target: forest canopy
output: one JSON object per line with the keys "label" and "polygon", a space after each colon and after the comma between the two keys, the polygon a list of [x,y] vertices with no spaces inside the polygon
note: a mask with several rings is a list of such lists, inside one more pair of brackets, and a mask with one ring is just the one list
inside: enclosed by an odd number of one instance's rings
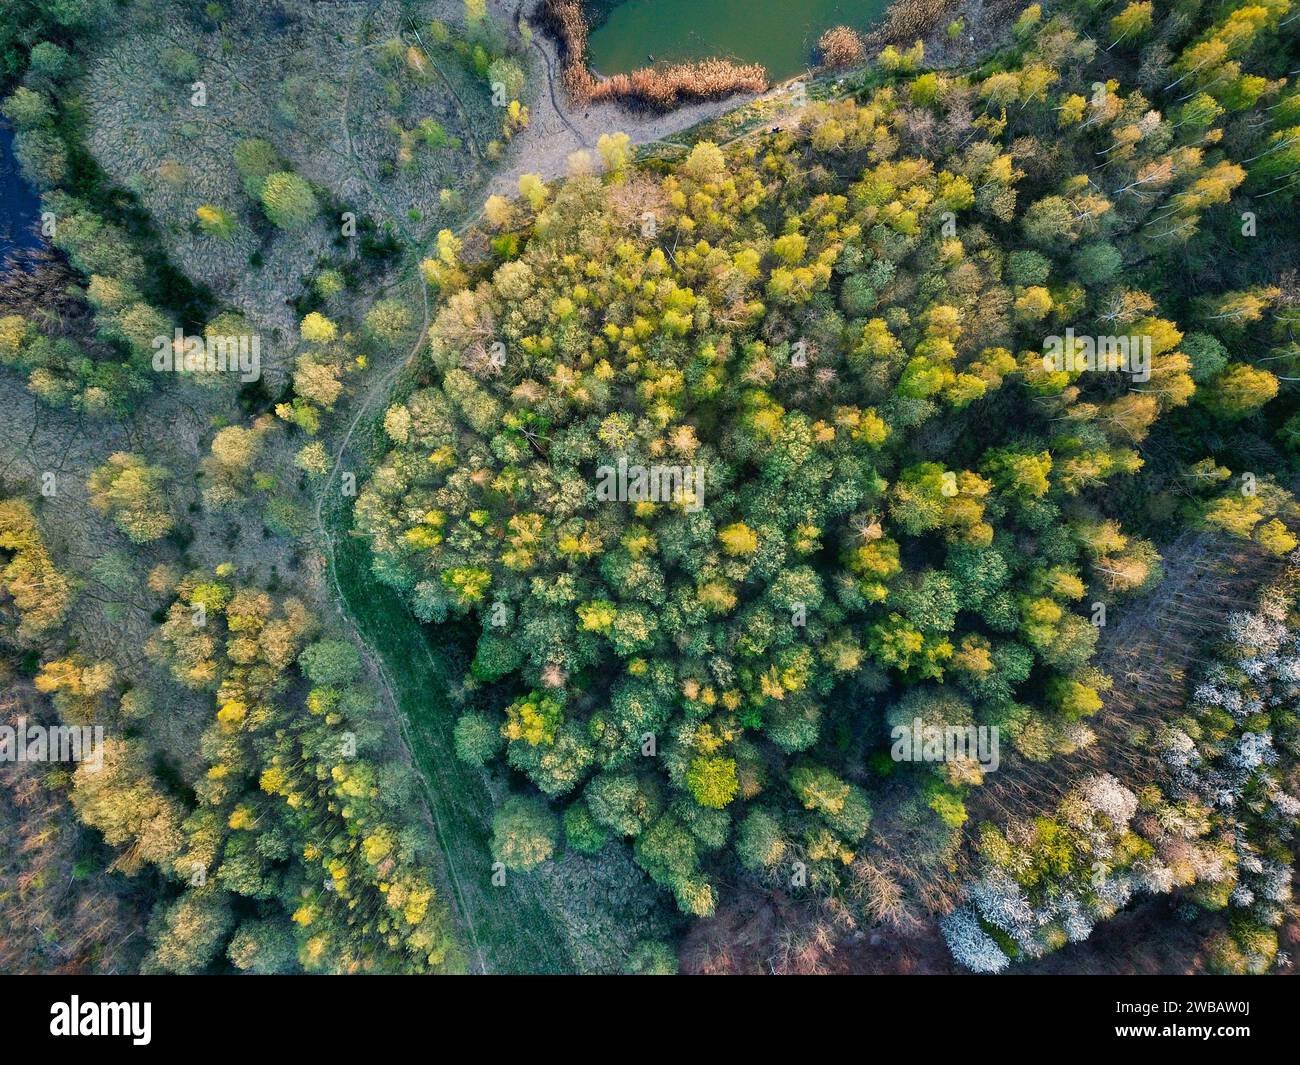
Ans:
{"label": "forest canopy", "polygon": [[601,79],[583,60],[586,19],[575,2],[549,4],[569,45],[497,4],[187,4],[174,0],[21,0],[0,32],[1,111],[42,227],[42,245],[0,268],[0,725],[102,729],[98,765],[0,765],[0,830],[21,843],[0,859],[1,965],[25,971],[257,973],[956,971],[1086,969],[1138,925],[1151,931],[1105,965],[1255,973],[1282,970],[1300,933],[1291,888],[1300,807],[1299,469],[1300,111],[1295,3],[899,0],[872,34],[832,27],[808,77],[751,97],[764,72],[712,61]]}
{"label": "forest canopy", "polygon": [[[759,873],[802,863],[815,884],[834,892],[871,826],[869,754],[902,722],[996,727],[1024,758],[1041,760],[1082,747],[1112,679],[1092,664],[1105,609],[1159,582],[1162,561],[1151,541],[1127,525],[1125,482],[1143,472],[1153,431],[1248,417],[1277,394],[1276,374],[1229,355],[1223,323],[1253,321],[1283,297],[1278,289],[1224,293],[1188,322],[1183,301],[1153,283],[1152,268],[1248,179],[1203,115],[1247,107],[1187,51],[1175,64],[1209,102],[1166,119],[1143,90],[1109,79],[1088,97],[1073,92],[1099,48],[1059,15],[1026,41],[1014,65],[979,78],[930,72],[807,109],[798,128],[748,139],[727,150],[703,140],[672,166],[617,166],[549,188],[537,183],[499,225],[491,256],[473,260],[449,243],[425,271],[441,296],[423,384],[384,417],[392,448],[357,502],[358,521],[374,542],[376,576],[402,590],[423,620],[472,619],[480,628],[472,682],[509,691],[499,711],[472,710],[460,723],[467,755],[479,762],[495,749],[574,821],[633,839],[638,862],[691,914],[709,915],[717,902],[707,856],[726,848]],[[1216,524],[1282,554],[1294,547],[1289,496],[1265,480],[1248,494],[1183,491],[1182,520]],[[982,778],[978,764],[947,763],[930,806],[951,827],[965,820],[960,797]],[[1231,38],[1225,57],[1279,25],[1283,4],[1232,15],[1205,39]],[[643,472],[614,502],[598,482],[609,469]],[[1230,478],[1186,462],[1183,485]],[[1140,13],[1117,17],[1116,38],[1142,31]],[[663,471],[696,471],[654,491]]]}

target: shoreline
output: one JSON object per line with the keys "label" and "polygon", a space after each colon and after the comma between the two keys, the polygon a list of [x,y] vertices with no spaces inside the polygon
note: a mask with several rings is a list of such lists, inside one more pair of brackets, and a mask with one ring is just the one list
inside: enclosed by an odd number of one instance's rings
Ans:
{"label": "shoreline", "polygon": [[[577,151],[594,151],[601,133],[626,132],[634,145],[641,146],[665,140],[762,97],[762,92],[741,92],[724,98],[683,104],[668,112],[633,110],[610,99],[579,104],[570,99],[563,82],[562,61],[556,41],[543,28],[532,22],[529,12],[538,10],[533,0],[488,0],[489,8],[515,33],[522,20],[533,29],[527,49],[530,54],[530,75],[538,78],[530,102],[531,118],[529,126],[516,135],[483,193],[516,197],[518,179],[525,174],[537,174],[546,180],[565,175],[569,156]],[[768,88],[767,94],[781,90]]]}
{"label": "shoreline", "polygon": [[591,27],[580,0],[538,0],[531,17],[554,43],[560,60],[561,79],[575,106],[610,100],[631,110],[642,109],[665,114],[687,104],[720,100],[745,92],[762,92],[771,86],[768,70],[759,64],[741,64],[718,58],[664,65],[646,66],[630,72],[603,76],[591,68],[587,51],[587,42]]}

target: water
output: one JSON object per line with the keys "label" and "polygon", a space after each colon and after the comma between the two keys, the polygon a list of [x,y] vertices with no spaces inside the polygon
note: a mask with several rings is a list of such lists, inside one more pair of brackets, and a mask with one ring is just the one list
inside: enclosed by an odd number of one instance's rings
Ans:
{"label": "water", "polygon": [[18,249],[33,249],[41,246],[42,242],[33,227],[38,224],[41,212],[39,199],[33,189],[24,180],[13,152],[13,131],[0,125],[0,263]]}
{"label": "water", "polygon": [[590,33],[589,64],[602,75],[626,72],[648,65],[650,55],[661,62],[718,57],[763,64],[776,82],[800,74],[812,64],[815,44],[825,29],[846,24],[862,32],[871,28],[887,7],[889,0],[623,0],[610,10],[607,18]]}

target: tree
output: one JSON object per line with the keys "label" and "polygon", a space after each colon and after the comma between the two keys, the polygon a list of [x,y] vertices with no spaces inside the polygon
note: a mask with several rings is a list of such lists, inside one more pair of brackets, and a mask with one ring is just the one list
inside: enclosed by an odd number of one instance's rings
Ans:
{"label": "tree", "polygon": [[1191,361],[1190,375],[1198,385],[1212,380],[1225,368],[1229,360],[1229,354],[1221,342],[1209,333],[1190,333],[1183,340],[1181,349]]}
{"label": "tree", "polygon": [[673,892],[682,911],[702,917],[711,915],[717,902],[714,887],[699,873],[699,844],[678,818],[666,813],[653,823],[647,831],[638,837],[634,848],[637,861],[655,881]]}
{"label": "tree", "polygon": [[1242,363],[1230,363],[1208,382],[1200,397],[1202,403],[1217,415],[1228,420],[1238,420],[1247,416],[1274,398],[1279,391],[1279,382],[1272,373]]}
{"label": "tree", "polygon": [[1057,250],[1077,239],[1078,215],[1067,199],[1060,196],[1048,196],[1032,204],[1026,213],[1023,223],[1024,233],[1031,243],[1043,248]]}
{"label": "tree", "polygon": [[134,543],[146,543],[166,535],[174,525],[164,492],[170,474],[163,466],[149,464],[140,456],[129,453],[119,452],[111,455],[105,464],[92,472],[88,482],[91,505],[103,514],[109,514]]}
{"label": "tree", "polygon": [[534,211],[540,210],[548,197],[548,190],[540,176],[535,174],[525,174],[520,177],[518,184],[519,192],[528,202]]}
{"label": "tree", "polygon": [[63,80],[75,71],[77,64],[68,51],[51,41],[40,41],[32,47],[29,57],[29,69],[32,74],[55,82]]}
{"label": "tree", "polygon": [[510,203],[505,197],[495,194],[488,197],[484,205],[484,216],[488,223],[495,228],[500,229],[507,225],[510,219],[511,209]]}
{"label": "tree", "polygon": [[511,796],[504,801],[493,816],[492,857],[511,871],[526,872],[553,856],[558,827],[557,819],[544,804],[521,796]]}
{"label": "tree", "polygon": [[615,175],[622,175],[634,159],[634,151],[629,137],[625,132],[602,133],[597,142],[597,150],[608,173]]}
{"label": "tree", "polygon": [[693,759],[686,776],[687,785],[695,799],[703,806],[720,809],[729,804],[735,797],[739,789],[734,758],[702,758]]}
{"label": "tree", "polygon": [[744,867],[755,871],[771,869],[781,862],[787,851],[787,843],[778,820],[770,813],[761,809],[755,809],[748,814],[740,825],[737,843],[737,853]]}
{"label": "tree", "polygon": [[595,776],[586,789],[584,794],[592,815],[598,823],[624,836],[637,836],[655,819],[661,807],[655,789],[632,773],[606,771]]}
{"label": "tree", "polygon": [[205,234],[221,240],[229,240],[234,234],[234,221],[229,212],[217,206],[209,204],[204,204],[196,208],[196,217],[199,227]]}
{"label": "tree", "polygon": [[660,941],[645,940],[637,944],[628,958],[624,970],[627,975],[676,975],[679,970],[677,957],[670,945]]}
{"label": "tree", "polygon": [[365,324],[367,332],[381,343],[390,345],[398,343],[406,334],[411,326],[413,318],[411,311],[406,305],[395,299],[387,299],[375,303],[365,316]]}
{"label": "tree", "polygon": [[1152,28],[1154,5],[1148,0],[1142,0],[1142,2],[1131,2],[1118,14],[1110,19],[1109,28],[1112,46],[1123,41],[1141,37]]}
{"label": "tree", "polygon": [[294,381],[294,390],[298,400],[313,403],[328,410],[332,408],[344,388],[339,378],[339,368],[325,361],[319,356],[310,353],[299,357],[295,360]]}
{"label": "tree", "polygon": [[599,853],[608,841],[609,835],[605,828],[596,822],[584,800],[577,800],[566,808],[563,819],[565,838],[569,846],[580,853],[591,855]]}
{"label": "tree", "polygon": [[234,150],[233,161],[242,179],[246,193],[251,197],[260,200],[268,178],[280,168],[280,160],[274,148],[266,140],[252,138],[240,142]]}
{"label": "tree", "polygon": [[231,937],[227,952],[230,961],[240,970],[261,975],[298,972],[296,945],[291,927],[285,920],[276,917],[259,920],[245,920]]}
{"label": "tree", "polygon": [[303,230],[319,212],[319,205],[313,192],[304,180],[292,172],[280,171],[268,175],[261,187],[260,199],[268,218],[279,228],[292,232]]}
{"label": "tree", "polygon": [[682,168],[686,176],[701,184],[708,183],[720,177],[725,169],[725,158],[716,144],[710,141],[699,141],[692,149]]}
{"label": "tree", "polygon": [[1080,282],[1086,285],[1095,285],[1104,283],[1110,280],[1117,274],[1123,263],[1123,256],[1114,245],[1106,242],[1093,242],[1080,247],[1073,256],[1073,265],[1074,271]]}
{"label": "tree", "polygon": [[144,964],[144,969],[181,974],[199,973],[212,962],[225,944],[234,920],[227,893],[213,887],[202,891],[189,891],[165,908],[155,919],[152,930],[154,942],[152,951]]}
{"label": "tree", "polygon": [[58,571],[48,553],[35,518],[29,506],[21,500],[0,500],[0,553],[0,592],[11,601],[18,615],[18,625],[11,629],[4,610],[0,612],[4,635],[21,643],[31,643],[62,624],[72,601],[73,591],[71,582]]}
{"label": "tree", "polygon": [[335,323],[325,316],[317,312],[312,312],[304,317],[300,325],[300,332],[304,340],[314,343],[325,344],[335,340],[338,332]]}
{"label": "tree", "polygon": [[359,675],[361,668],[360,656],[354,645],[349,641],[337,639],[322,639],[311,644],[303,650],[298,660],[305,676],[314,684],[338,687],[348,684]]}
{"label": "tree", "polygon": [[0,111],[19,130],[30,130],[50,125],[54,118],[54,109],[45,95],[21,85],[4,102],[0,107]]}
{"label": "tree", "polygon": [[143,768],[140,750],[128,741],[109,738],[104,741],[102,766],[84,761],[73,775],[72,803],[82,821],[101,832],[109,846],[124,847],[121,862],[129,871],[147,862],[157,865],[163,872],[170,873],[183,841],[181,826],[183,814],[176,801],[159,790]]}
{"label": "tree", "polygon": [[474,766],[483,766],[497,754],[503,743],[500,727],[483,714],[467,713],[459,716],[454,729],[453,737],[457,756],[463,761]]}

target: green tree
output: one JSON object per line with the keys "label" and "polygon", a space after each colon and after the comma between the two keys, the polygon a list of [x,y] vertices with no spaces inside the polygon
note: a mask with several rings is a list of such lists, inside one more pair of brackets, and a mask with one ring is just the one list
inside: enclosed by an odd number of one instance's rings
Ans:
{"label": "green tree", "polygon": [[483,714],[467,713],[459,717],[455,726],[453,737],[457,756],[470,765],[481,766],[493,758],[499,751],[504,742],[498,725]]}
{"label": "green tree", "polygon": [[552,857],[559,826],[555,816],[543,803],[521,796],[511,796],[504,801],[494,814],[492,849],[493,858],[512,871],[526,872]]}
{"label": "green tree", "polygon": [[267,216],[275,226],[288,231],[301,231],[319,214],[319,205],[312,190],[302,178],[290,172],[281,171],[268,174],[261,188],[260,199]]}
{"label": "green tree", "polygon": [[110,515],[134,543],[146,543],[166,535],[175,524],[164,492],[170,474],[164,467],[149,464],[141,456],[118,451],[111,455],[106,463],[92,472],[88,482],[91,506],[102,513]]}
{"label": "green tree", "polygon": [[338,687],[348,684],[360,674],[361,660],[358,651],[350,641],[337,639],[323,639],[313,643],[303,650],[298,660],[303,672],[314,684]]}

